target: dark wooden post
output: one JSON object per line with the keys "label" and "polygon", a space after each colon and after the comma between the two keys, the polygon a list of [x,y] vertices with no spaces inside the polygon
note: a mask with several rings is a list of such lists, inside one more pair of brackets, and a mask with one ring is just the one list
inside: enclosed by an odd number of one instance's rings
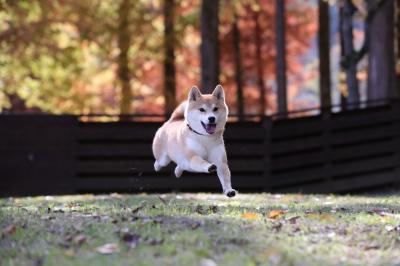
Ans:
{"label": "dark wooden post", "polygon": [[218,16],[219,12],[219,0],[203,0],[201,8],[201,73],[202,93],[211,93],[215,87],[219,82],[219,75],[220,71],[219,66],[219,41],[218,32],[219,20]]}
{"label": "dark wooden post", "polygon": [[286,68],[286,59],[285,22],[285,16],[284,12],[285,8],[283,0],[276,0],[276,49],[277,53],[276,60],[277,83],[278,99],[278,109],[279,117],[283,118],[287,116],[287,91]]}
{"label": "dark wooden post", "polygon": [[353,21],[352,17],[356,10],[356,9],[351,0],[344,0],[340,9],[340,27],[342,51],[342,67],[344,68],[346,75],[346,81],[347,89],[348,93],[346,101],[350,108],[354,108],[359,102],[359,88],[357,76],[357,67],[358,61],[355,55],[356,53],[354,49],[353,40]]}
{"label": "dark wooden post", "polygon": [[327,109],[331,106],[330,75],[330,41],[329,12],[329,3],[323,0],[319,0],[319,33],[318,31],[319,39],[319,66],[320,78],[319,82],[320,88],[320,106],[322,111],[331,111]]}
{"label": "dark wooden post", "polygon": [[263,72],[262,55],[261,48],[262,42],[261,38],[262,32],[260,26],[259,19],[260,15],[260,11],[256,11],[255,13],[254,11],[255,32],[256,38],[256,53],[257,75],[257,82],[259,87],[260,93],[260,115],[263,116],[265,115],[266,107],[266,102],[265,98],[266,90],[264,83],[263,76]]}
{"label": "dark wooden post", "polygon": [[175,77],[176,73],[175,64],[175,44],[174,21],[174,0],[164,0],[164,18],[165,22],[164,35],[164,47],[165,51],[164,58],[164,87],[165,109],[165,113],[168,117],[172,113],[176,105],[176,81]]}
{"label": "dark wooden post", "polygon": [[[394,18],[395,10],[394,1],[391,0],[384,1],[381,6],[377,8],[375,13],[369,25],[370,32],[368,42],[369,51],[368,76],[368,86],[367,90],[368,100],[380,100],[394,97],[396,95],[395,88],[395,65],[394,42],[394,33],[395,27]],[[375,1],[369,1],[369,8],[370,10],[374,9]]]}
{"label": "dark wooden post", "polygon": [[130,72],[128,56],[129,49],[131,42],[131,35],[129,31],[129,18],[130,10],[132,5],[130,0],[122,0],[119,7],[118,12],[118,46],[120,51],[118,58],[118,75],[121,88],[120,113],[123,114],[130,114],[131,110],[132,93],[130,85]]}
{"label": "dark wooden post", "polygon": [[263,177],[264,177],[262,190],[267,192],[271,192],[271,153],[271,142],[272,136],[273,124],[270,117],[264,116],[262,118],[262,125],[264,132],[264,173]]}
{"label": "dark wooden post", "polygon": [[242,79],[242,64],[240,56],[240,33],[237,22],[238,22],[238,18],[236,13],[234,14],[233,29],[233,48],[235,52],[235,68],[236,90],[236,95],[238,112],[239,120],[243,120],[244,110],[243,88]]}

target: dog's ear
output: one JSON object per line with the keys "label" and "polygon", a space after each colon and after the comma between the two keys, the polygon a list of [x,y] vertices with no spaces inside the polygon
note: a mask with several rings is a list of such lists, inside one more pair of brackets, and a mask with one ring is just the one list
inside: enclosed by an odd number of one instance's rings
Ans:
{"label": "dog's ear", "polygon": [[218,84],[215,88],[212,94],[215,97],[219,100],[223,100],[225,99],[225,95],[224,90],[222,86]]}
{"label": "dog's ear", "polygon": [[200,96],[201,98],[201,93],[199,89],[195,86],[193,86],[190,91],[189,94],[188,98],[189,102],[192,101],[196,101]]}

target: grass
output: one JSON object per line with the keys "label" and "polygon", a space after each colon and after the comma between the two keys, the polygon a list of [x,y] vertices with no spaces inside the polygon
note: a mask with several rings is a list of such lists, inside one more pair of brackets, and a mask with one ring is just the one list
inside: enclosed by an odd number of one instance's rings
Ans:
{"label": "grass", "polygon": [[242,194],[232,199],[216,194],[202,194],[128,195],[113,194],[96,196],[91,195],[0,199],[0,265],[210,265],[394,265],[400,263],[400,196],[349,196],[289,194],[285,195],[257,194]]}

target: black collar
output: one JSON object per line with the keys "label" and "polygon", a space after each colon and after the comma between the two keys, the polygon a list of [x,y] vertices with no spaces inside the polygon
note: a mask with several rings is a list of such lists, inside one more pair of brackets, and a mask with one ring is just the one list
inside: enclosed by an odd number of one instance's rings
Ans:
{"label": "black collar", "polygon": [[203,136],[207,136],[205,135],[200,133],[191,128],[191,127],[188,123],[187,125],[188,129],[197,134]]}

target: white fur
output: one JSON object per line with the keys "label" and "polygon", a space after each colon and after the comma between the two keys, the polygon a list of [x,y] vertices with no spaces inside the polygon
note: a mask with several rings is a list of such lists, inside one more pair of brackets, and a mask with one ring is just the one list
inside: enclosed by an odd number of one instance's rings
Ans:
{"label": "white fur", "polygon": [[[212,94],[206,95],[202,95],[196,87],[192,88],[188,97],[188,101],[181,104],[174,112],[169,120],[163,124],[156,134],[153,141],[153,153],[156,160],[154,165],[156,172],[173,160],[177,165],[175,172],[176,177],[180,177],[183,171],[198,172],[208,173],[210,169],[216,166],[216,170],[224,193],[229,196],[234,196],[236,192],[231,186],[231,175],[229,170],[223,138],[223,132],[227,121],[228,111],[226,104],[222,86],[218,85]],[[213,134],[208,134],[201,122],[207,125],[209,116],[215,117],[216,129]],[[201,107],[205,110],[203,112],[199,111]],[[217,112],[214,108],[218,108]]]}

